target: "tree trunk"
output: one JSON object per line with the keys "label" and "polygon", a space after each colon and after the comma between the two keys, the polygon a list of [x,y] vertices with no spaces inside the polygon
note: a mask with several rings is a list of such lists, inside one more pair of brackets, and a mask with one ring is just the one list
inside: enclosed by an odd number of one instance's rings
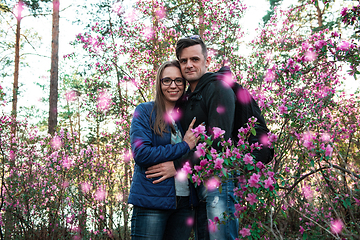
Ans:
{"label": "tree trunk", "polygon": [[[18,3],[14,13],[17,19],[16,37],[15,52],[15,65],[14,76],[13,89],[12,110],[11,114],[12,118],[11,132],[14,138],[16,134],[16,129],[17,107],[18,83],[19,74],[20,50],[20,33],[21,29],[20,25],[21,23],[23,6],[23,2],[20,0]],[[15,222],[14,215],[12,211],[7,209],[5,213],[5,225],[4,227],[5,231],[4,235],[5,239],[10,239],[11,235],[14,231]],[[10,168],[13,169],[15,165],[15,159],[10,159]],[[15,153],[16,151],[16,147],[13,143],[10,148]],[[10,196],[9,195],[9,200],[12,205]],[[11,178],[7,180],[12,181]]]}
{"label": "tree trunk", "polygon": [[203,5],[203,1],[200,1],[198,2],[199,6],[199,10],[198,14],[199,18],[199,35],[203,40],[203,35],[205,30],[204,19],[204,9],[202,3]]}
{"label": "tree trunk", "polygon": [[322,20],[323,13],[318,5],[317,6],[315,5],[317,12],[317,17],[318,27],[322,27],[323,25],[323,18]]}
{"label": "tree trunk", "polygon": [[12,110],[13,125],[12,126],[12,133],[15,137],[16,131],[16,127],[17,109],[17,105],[18,85],[19,71],[20,53],[19,55],[20,47],[20,34],[21,28],[20,26],[22,17],[21,14],[23,7],[22,8],[23,4],[21,0],[18,3],[16,16],[17,20],[16,36],[15,55],[15,65],[14,76],[13,89]]}
{"label": "tree trunk", "polygon": [[49,108],[48,131],[50,134],[54,134],[57,123],[57,112],[58,90],[58,55],[59,33],[59,0],[53,0],[53,17],[52,38],[52,42],[51,65],[50,85]]}

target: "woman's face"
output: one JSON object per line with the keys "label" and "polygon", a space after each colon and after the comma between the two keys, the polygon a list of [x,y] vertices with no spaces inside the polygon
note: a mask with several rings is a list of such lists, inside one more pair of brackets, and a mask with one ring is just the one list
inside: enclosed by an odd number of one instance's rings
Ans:
{"label": "woman's face", "polygon": [[[169,66],[164,69],[162,73],[161,83],[161,89],[164,95],[166,104],[168,104],[173,105],[182,95],[184,91],[185,87],[184,81],[179,68],[173,66]],[[176,81],[171,81],[174,80]]]}

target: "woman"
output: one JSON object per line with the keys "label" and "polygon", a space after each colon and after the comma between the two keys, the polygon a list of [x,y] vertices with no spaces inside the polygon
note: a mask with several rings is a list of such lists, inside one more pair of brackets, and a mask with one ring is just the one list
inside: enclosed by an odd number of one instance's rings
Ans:
{"label": "woman", "polygon": [[191,232],[193,219],[195,213],[191,205],[191,198],[190,194],[192,187],[187,180],[183,181],[176,181],[173,177],[165,180],[157,184],[153,184],[154,179],[146,178],[145,172],[147,168],[156,164],[177,159],[195,147],[197,140],[191,130],[195,121],[191,123],[183,139],[180,124],[171,117],[176,101],[183,95],[185,87],[185,81],[182,77],[179,64],[176,60],[163,63],[158,70],[156,78],[156,96],[154,102],[148,102],[138,105],[135,110],[130,130],[130,136],[132,149],[135,162],[134,173],[128,202],[134,205],[131,223],[131,235],[133,240],[140,239],[163,240],[163,239],[180,240],[187,240]]}

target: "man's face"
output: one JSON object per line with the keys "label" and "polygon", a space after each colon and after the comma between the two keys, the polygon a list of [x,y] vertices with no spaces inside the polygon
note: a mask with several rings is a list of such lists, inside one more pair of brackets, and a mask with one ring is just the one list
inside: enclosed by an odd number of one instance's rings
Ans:
{"label": "man's face", "polygon": [[180,62],[181,71],[185,79],[191,83],[191,82],[198,81],[207,71],[207,67],[209,66],[210,62],[210,57],[204,58],[202,51],[201,45],[197,44],[183,49],[181,53],[180,54],[179,62]]}

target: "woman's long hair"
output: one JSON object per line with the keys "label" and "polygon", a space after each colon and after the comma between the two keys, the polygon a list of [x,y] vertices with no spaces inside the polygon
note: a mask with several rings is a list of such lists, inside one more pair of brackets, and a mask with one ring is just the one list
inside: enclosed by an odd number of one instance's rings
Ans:
{"label": "woman's long hair", "polygon": [[164,69],[168,67],[176,67],[180,70],[180,65],[178,61],[177,60],[173,60],[171,61],[167,61],[162,64],[159,68],[157,72],[156,79],[156,89],[155,102],[154,106],[153,111],[156,111],[156,117],[154,123],[151,118],[152,114],[150,116],[150,125],[153,126],[153,129],[155,133],[161,136],[164,132],[168,132],[167,127],[168,124],[172,129],[173,127],[171,122],[169,123],[165,120],[166,116],[165,117],[166,112],[165,105],[165,97],[161,89],[161,80]]}

